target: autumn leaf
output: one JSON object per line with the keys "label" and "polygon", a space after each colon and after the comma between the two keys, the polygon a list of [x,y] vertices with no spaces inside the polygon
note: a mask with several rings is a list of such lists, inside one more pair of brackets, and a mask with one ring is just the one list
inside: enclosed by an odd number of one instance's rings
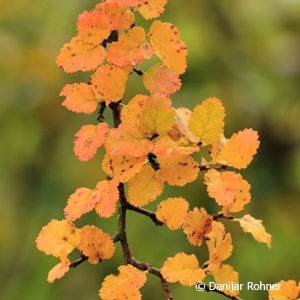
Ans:
{"label": "autumn leaf", "polygon": [[255,239],[259,242],[263,242],[267,244],[270,249],[271,247],[271,235],[267,233],[263,225],[262,224],[262,220],[258,220],[252,217],[252,216],[248,214],[241,217],[243,218],[238,219],[234,219],[234,221],[239,221],[240,224],[244,232],[248,232],[252,234]]}
{"label": "autumn leaf", "polygon": [[154,21],[150,29],[149,36],[156,55],[161,59],[162,63],[178,74],[184,73],[186,68],[186,58],[187,54],[186,45],[179,38],[179,33],[176,27],[169,23],[158,21]]}
{"label": "autumn leaf", "polygon": [[130,65],[135,66],[142,63],[146,59],[150,59],[153,54],[153,50],[151,46],[146,42],[146,33],[142,27],[134,27],[127,32],[123,32],[119,37],[118,41],[111,44],[110,45],[107,50],[107,59],[109,63],[122,67]]}
{"label": "autumn leaf", "polygon": [[150,97],[143,95],[138,94],[130,100],[126,106],[124,106],[121,112],[121,118],[122,122],[129,124],[134,127],[138,127],[139,125],[140,118],[142,114],[143,109],[148,100],[149,102]]}
{"label": "autumn leaf", "polygon": [[118,128],[111,129],[105,140],[104,146],[107,152],[111,155],[121,155],[126,154],[138,157],[142,157],[148,154],[153,148],[153,144],[150,140],[146,138],[142,131],[139,128],[133,127],[129,124],[123,121]]}
{"label": "autumn leaf", "polygon": [[116,208],[116,202],[118,201],[119,197],[119,192],[118,188],[119,182],[114,178],[111,180],[103,180],[97,183],[94,193],[96,194],[99,199],[96,204],[95,207],[96,212],[98,213],[100,217],[110,218],[115,212]]}
{"label": "autumn leaf", "polygon": [[149,69],[144,73],[143,79],[143,83],[146,89],[150,91],[151,94],[160,93],[168,94],[172,94],[178,91],[181,87],[181,82],[178,75],[173,71],[166,66],[162,64],[158,63]]}
{"label": "autumn leaf", "polygon": [[127,182],[134,176],[141,171],[144,164],[148,162],[147,156],[137,157],[129,155],[125,155],[117,156],[106,154],[102,162],[102,167],[105,172],[117,180],[121,182]]}
{"label": "autumn leaf", "polygon": [[96,203],[99,199],[97,195],[92,192],[94,191],[88,188],[78,188],[68,199],[68,203],[64,210],[65,218],[71,221],[74,221],[79,218],[84,214],[90,211],[94,208]]}
{"label": "autumn leaf", "polygon": [[111,30],[124,30],[129,29],[132,24],[133,24],[135,19],[134,15],[132,11],[126,7],[114,7],[105,3],[98,3],[95,8],[95,12],[102,16],[102,17],[105,21],[108,29]]}
{"label": "autumn leaf", "polygon": [[167,1],[168,0],[143,0],[142,4],[137,8],[137,9],[146,20],[147,20],[159,17],[164,11],[164,6],[166,5]]}
{"label": "autumn leaf", "polygon": [[49,283],[53,283],[55,279],[56,280],[62,278],[69,270],[70,269],[69,265],[69,260],[67,260],[66,263],[67,264],[59,263],[52,268],[49,272],[48,275],[47,280]]}
{"label": "autumn leaf", "polygon": [[79,243],[79,238],[78,231],[75,227],[73,223],[67,220],[57,221],[59,220],[53,220],[42,228],[36,240],[36,245],[39,250],[44,252],[47,255],[52,255],[56,257],[60,257],[62,261],[65,260],[68,254],[72,252],[75,247],[78,247]]}
{"label": "autumn leaf", "polygon": [[128,76],[126,72],[122,69],[116,66],[104,65],[97,70],[95,74],[90,77],[90,82],[95,93],[97,98],[104,99],[107,106],[111,102],[117,102],[122,99],[125,90],[125,86]]}
{"label": "autumn leaf", "polygon": [[182,252],[175,255],[175,257],[169,257],[164,263],[163,267],[161,268],[161,272],[165,280],[172,283],[179,281],[183,286],[193,286],[196,282],[200,282],[204,279],[206,275],[204,271],[199,266],[199,262],[194,254],[190,255],[186,254]]}
{"label": "autumn leaf", "polygon": [[169,97],[160,94],[156,94],[151,96],[151,98],[147,101],[145,103],[141,114],[140,121],[141,128],[147,137],[151,138],[155,134],[162,135],[167,133],[172,127],[175,121],[174,116],[175,114],[173,109],[171,106],[171,101]]}
{"label": "autumn leaf", "polygon": [[59,67],[67,73],[71,73],[79,71],[88,71],[96,69],[100,65],[104,62],[106,56],[106,52],[101,44],[97,46],[91,45],[83,39],[85,38],[77,34],[77,37],[72,38],[70,42],[64,45],[57,57],[56,62]]}
{"label": "autumn leaf", "polygon": [[191,118],[188,123],[191,133],[196,137],[204,144],[210,144],[218,140],[219,136],[223,132],[225,112],[224,108],[220,100],[216,98],[209,98],[200,105],[197,105],[194,109],[191,115]]}
{"label": "autumn leaf", "polygon": [[227,295],[232,296],[237,296],[239,293],[239,289],[231,289],[231,287],[237,285],[239,282],[239,275],[231,266],[227,265],[223,265],[218,271],[213,274],[214,278],[215,278],[216,284],[220,285],[226,289],[218,289],[222,291]]}
{"label": "autumn leaf", "polygon": [[105,136],[109,129],[108,124],[103,122],[98,125],[86,125],[82,126],[78,133],[75,135],[74,146],[74,152],[78,159],[82,161],[87,161],[93,157],[94,157],[96,153],[98,148],[103,145]]}
{"label": "autumn leaf", "polygon": [[134,300],[141,300],[141,295],[139,290],[145,283],[147,278],[146,277],[145,272],[142,272],[133,266],[131,265],[123,265],[118,268],[119,272],[117,276],[112,274],[105,277],[104,281],[100,290],[99,291],[99,295],[101,299],[106,300],[123,300],[127,299]]}
{"label": "autumn leaf", "polygon": [[170,185],[184,186],[186,183],[194,181],[196,179],[199,172],[199,165],[194,160],[191,156],[178,155],[173,157],[159,157],[157,158],[160,168],[157,172],[157,177],[162,181],[166,181]]}
{"label": "autumn leaf", "polygon": [[98,264],[101,260],[110,258],[113,256],[115,249],[114,244],[110,236],[106,233],[94,226],[87,225],[79,230],[80,241],[80,245],[79,247],[85,256],[88,256],[89,263],[94,264]]}
{"label": "autumn leaf", "polygon": [[143,0],[106,0],[106,3],[114,7],[121,7],[125,6],[128,7],[133,7],[137,6],[141,4]]}
{"label": "autumn leaf", "polygon": [[169,229],[173,230],[178,229],[180,228],[187,213],[189,207],[189,203],[184,199],[180,197],[178,198],[169,198],[166,200],[159,203],[156,214],[157,219],[161,221],[167,225]]}
{"label": "autumn leaf", "polygon": [[209,253],[212,253],[218,244],[223,241],[223,237],[225,236],[225,229],[224,225],[220,222],[216,221],[212,221],[212,230],[208,233],[206,234],[207,240],[206,238],[206,243],[208,247],[209,251]]}
{"label": "autumn leaf", "polygon": [[155,176],[155,172],[151,166],[144,166],[141,172],[136,175],[130,180],[128,188],[128,196],[130,203],[136,206],[140,207],[145,205],[153,201],[162,193],[164,185],[162,181],[158,180]]}
{"label": "autumn leaf", "polygon": [[[231,256],[233,248],[231,234],[227,233],[224,239],[215,240],[216,244],[212,247],[210,248],[209,246],[209,258],[208,265],[207,269],[213,273],[215,273],[219,268],[223,262],[224,261]],[[207,237],[209,238],[209,234]]]}
{"label": "autumn leaf", "polygon": [[71,111],[78,113],[84,113],[88,114],[92,113],[97,109],[98,103],[96,100],[95,96],[91,88],[91,86],[84,83],[79,83],[81,84],[67,84],[63,89],[60,94],[60,96],[64,96],[67,98],[63,101],[62,105],[64,106]]}
{"label": "autumn leaf", "polygon": [[271,289],[268,291],[269,295],[269,300],[296,300],[296,299],[298,296],[299,291],[298,291],[296,283],[294,280],[290,280],[288,281],[281,281],[277,283],[278,289]]}
{"label": "autumn leaf", "polygon": [[77,25],[78,35],[83,38],[84,42],[89,44],[89,45],[94,47],[97,46],[102,43],[104,39],[108,38],[109,34],[110,36],[110,31],[104,18],[102,14],[97,13],[97,11],[85,11],[85,12],[79,15]]}
{"label": "autumn leaf", "polygon": [[205,209],[203,208],[198,209],[196,206],[192,211],[191,211],[185,216],[183,221],[182,228],[185,234],[187,234],[187,237],[190,243],[196,246],[201,246],[203,237],[211,231],[212,227],[212,223],[213,219],[212,216],[208,215]]}
{"label": "autumn leaf", "polygon": [[256,154],[260,143],[258,139],[258,135],[257,132],[251,129],[244,129],[243,131],[239,131],[238,133],[233,135],[225,144],[221,151],[221,155],[219,156],[218,161],[223,162],[227,165],[231,166],[238,169],[246,168],[252,160],[254,155]]}
{"label": "autumn leaf", "polygon": [[233,172],[229,171],[219,172],[217,170],[211,169],[205,175],[205,182],[204,182],[207,186],[207,190],[210,197],[215,199],[218,204],[224,206],[224,211],[240,211],[246,204],[250,202],[251,197],[249,191],[251,186],[244,180],[240,174]]}

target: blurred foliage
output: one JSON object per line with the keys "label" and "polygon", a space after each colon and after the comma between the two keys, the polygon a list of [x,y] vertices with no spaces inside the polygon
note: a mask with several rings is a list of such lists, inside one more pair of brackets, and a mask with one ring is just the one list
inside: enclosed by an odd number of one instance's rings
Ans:
{"label": "blurred foliage", "polygon": [[[239,0],[191,0],[185,3],[179,0],[170,0],[166,12],[161,19],[174,23],[178,28],[189,49],[187,73],[183,77],[183,89],[172,98],[176,107],[183,106],[191,108],[210,96],[220,97],[226,108],[226,136],[246,127],[251,127],[259,131],[262,143],[258,154],[249,168],[241,173],[251,183],[253,200],[244,211],[263,221],[268,231],[273,236],[272,249],[258,243],[248,234],[244,234],[238,225],[225,221],[226,228],[233,234],[234,252],[228,261],[240,274],[240,283],[247,281],[273,283],[283,280],[300,278],[299,239],[300,220],[299,216],[300,164],[300,84],[300,2],[296,0],[243,1]],[[55,58],[63,44],[75,34],[76,16],[85,9],[92,9],[98,1],[19,0],[1,2],[0,19],[0,88],[1,92],[0,113],[0,184],[1,204],[0,221],[1,299],[9,300],[20,299],[98,299],[98,290],[105,275],[115,272],[122,259],[119,247],[113,259],[96,266],[84,264],[75,270],[71,270],[64,278],[51,285],[46,282],[47,272],[58,260],[46,256],[35,249],[35,239],[41,227],[54,218],[61,220],[67,197],[79,186],[91,187],[105,176],[100,169],[103,152],[87,163],[80,163],[72,153],[72,138],[83,124],[95,123],[95,116],[74,115],[61,107],[58,95],[65,83],[79,82],[88,78],[87,74],[65,74],[55,65]],[[205,246],[198,249],[188,244],[182,231],[171,232],[165,228],[157,228],[146,218],[129,212],[128,223],[128,235],[134,257],[160,267],[165,259],[180,251],[196,252],[201,263],[207,259],[207,250]],[[218,209],[213,200],[209,199],[200,180],[181,188],[166,188],[161,200],[174,195],[186,197],[193,205],[204,206],[211,212]],[[194,288],[185,288],[173,283],[171,289],[176,299],[223,299],[218,296],[205,293],[197,293]],[[103,220],[91,213],[76,223],[77,227],[87,223],[94,224],[113,234],[116,229],[116,215],[110,220]],[[145,299],[165,299],[157,277],[148,276],[148,282],[142,289]],[[144,89],[138,87],[142,79],[134,77],[127,88],[125,100]],[[240,295],[246,299],[267,299],[266,292],[253,292],[243,290]],[[138,22],[149,25],[138,16]],[[157,202],[149,207],[155,209]]]}

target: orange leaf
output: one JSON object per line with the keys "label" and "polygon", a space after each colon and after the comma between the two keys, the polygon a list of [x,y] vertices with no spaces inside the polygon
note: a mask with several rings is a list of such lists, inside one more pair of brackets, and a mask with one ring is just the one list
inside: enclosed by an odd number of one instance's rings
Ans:
{"label": "orange leaf", "polygon": [[53,220],[42,228],[36,240],[36,245],[38,249],[48,255],[52,255],[56,257],[60,257],[63,260],[65,260],[68,254],[73,251],[73,249],[79,245],[79,237],[78,232],[73,223],[67,220],[57,221],[59,220]]}
{"label": "orange leaf", "polygon": [[262,220],[258,220],[247,214],[248,215],[244,215],[241,219],[234,219],[235,221],[239,221],[242,228],[243,228],[244,232],[248,232],[252,234],[255,239],[259,242],[263,242],[267,244],[270,249],[271,247],[271,235],[267,233],[263,225],[262,224]]}
{"label": "orange leaf", "polygon": [[47,280],[49,283],[53,283],[54,281],[54,280],[62,278],[69,270],[69,261],[67,261],[67,264],[59,263],[56,265],[49,271],[48,275]]}
{"label": "orange leaf", "polygon": [[277,283],[277,289],[271,289],[267,292],[269,292],[269,300],[296,300],[296,299],[298,296],[299,291],[298,291],[296,283],[294,280],[290,280],[288,281],[281,281]]}
{"label": "orange leaf", "polygon": [[217,245],[222,241],[223,241],[223,237],[225,236],[225,229],[224,225],[220,222],[216,221],[212,221],[212,230],[208,233],[206,234],[207,240],[206,238],[206,243],[208,247],[209,251],[209,253],[212,253]]}
{"label": "orange leaf", "polygon": [[122,99],[125,90],[125,86],[128,76],[126,72],[119,67],[107,65],[103,65],[98,69],[94,75],[92,75],[90,81],[97,98],[104,99],[107,106],[111,102],[117,102]]}
{"label": "orange leaf", "polygon": [[203,237],[207,234],[212,230],[212,223],[213,219],[212,216],[208,215],[205,209],[201,208],[199,209],[195,207],[194,210],[189,212],[184,218],[182,227],[185,234],[187,234],[187,237],[190,243],[196,246],[201,246]]}
{"label": "orange leaf", "polygon": [[79,70],[84,71],[88,71],[93,70],[103,63],[106,55],[105,51],[102,45],[95,46],[90,44],[84,40],[84,37],[77,35],[76,37],[72,38],[70,42],[64,45],[56,59],[57,65],[63,70],[68,73],[78,72]]}
{"label": "orange leaf", "polygon": [[[232,289],[231,287],[237,286],[239,282],[238,277],[240,276],[239,275],[231,266],[227,265],[223,265],[217,272],[213,274],[214,277],[217,285],[217,289],[222,291],[227,295],[231,296],[235,296],[239,294],[239,289]],[[220,289],[218,285],[220,285]]]}
{"label": "orange leaf", "polygon": [[107,152],[111,155],[121,155],[126,154],[138,157],[142,157],[148,154],[153,148],[153,143],[148,139],[144,135],[139,128],[133,127],[128,123],[122,122],[118,128],[111,129],[105,140],[105,147]]}
{"label": "orange leaf", "polygon": [[133,7],[137,6],[141,4],[143,0],[106,0],[106,3],[114,7],[121,7],[125,6],[128,7]]}
{"label": "orange leaf", "polygon": [[100,3],[96,6],[95,10],[98,14],[102,15],[106,23],[107,27],[110,30],[125,30],[129,28],[133,24],[135,19],[134,15],[132,11],[126,7],[113,7],[105,3]]}
{"label": "orange leaf", "polygon": [[63,89],[60,94],[60,96],[66,96],[66,98],[62,104],[64,106],[71,111],[78,113],[84,113],[89,114],[93,112],[97,109],[98,103],[96,100],[95,96],[91,88],[91,86],[84,83],[79,83],[81,84],[67,84]]}
{"label": "orange leaf", "polygon": [[246,168],[252,160],[254,155],[256,154],[260,143],[258,140],[258,136],[257,132],[251,129],[244,129],[243,131],[239,131],[238,133],[233,135],[226,143],[222,149],[220,157],[219,156],[218,161],[224,161],[226,165],[228,165],[238,169]]}
{"label": "orange leaf", "polygon": [[128,155],[116,156],[112,156],[108,154],[106,154],[103,160],[102,165],[103,170],[108,174],[116,179],[121,182],[126,182],[130,180],[133,176],[140,172],[144,164],[146,164],[148,160],[147,157],[148,156],[136,157]]}
{"label": "orange leaf", "polygon": [[223,133],[224,122],[225,112],[224,108],[220,100],[216,98],[209,98],[200,105],[197,105],[192,112],[191,117],[188,123],[191,133],[200,140],[203,144],[210,144],[218,140],[221,133]]}
{"label": "orange leaf", "polygon": [[194,160],[191,156],[178,155],[173,157],[159,157],[157,158],[160,168],[157,172],[157,176],[160,180],[165,181],[170,185],[184,186],[186,183],[194,181],[197,177],[199,172],[199,165]]}
{"label": "orange leaf", "polygon": [[180,228],[187,213],[189,206],[188,202],[184,199],[180,197],[181,198],[169,198],[166,200],[159,203],[156,214],[158,220],[165,222],[169,229],[173,230],[178,229]]}
{"label": "orange leaf", "polygon": [[112,216],[115,212],[116,208],[116,202],[118,201],[119,197],[119,193],[118,188],[119,182],[115,178],[111,180],[105,180],[98,182],[97,187],[96,185],[95,193],[99,196],[99,200],[96,204],[95,209],[98,214],[102,217],[108,218]]}
{"label": "orange leaf", "polygon": [[118,268],[119,272],[121,272],[117,276],[112,274],[105,277],[104,281],[100,290],[99,291],[99,295],[101,299],[106,300],[123,300],[127,299],[134,300],[140,300],[141,296],[139,290],[145,283],[147,278],[146,277],[145,272],[142,272],[133,266],[131,265],[123,265]]}
{"label": "orange leaf", "polygon": [[164,64],[178,74],[184,73],[186,68],[186,59],[187,53],[186,46],[179,38],[179,33],[176,27],[169,23],[164,23],[160,21],[154,21],[150,29],[149,35],[151,40],[151,43],[154,49],[156,55],[161,59]]}
{"label": "orange leaf", "polygon": [[172,283],[179,281],[181,285],[188,286],[193,286],[196,282],[200,282],[204,279],[206,275],[204,271],[199,266],[199,262],[194,254],[190,255],[186,254],[182,252],[175,255],[175,257],[169,257],[164,263],[163,267],[161,268],[161,272],[165,280]]}
{"label": "orange leaf", "polygon": [[158,63],[145,72],[143,78],[143,82],[146,89],[150,91],[151,94],[159,93],[172,94],[179,90],[181,86],[181,82],[178,75],[173,71],[166,66],[162,64]]}
{"label": "orange leaf", "polygon": [[147,20],[159,17],[164,11],[164,6],[166,5],[167,1],[168,0],[143,0],[143,2],[137,9],[146,20]]}
{"label": "orange leaf", "polygon": [[105,136],[109,129],[108,124],[103,122],[96,126],[94,125],[86,125],[82,126],[78,133],[75,135],[74,144],[74,152],[78,159],[82,161],[87,161],[93,157],[94,157],[96,153],[98,148],[103,145]]}
{"label": "orange leaf", "polygon": [[210,197],[215,199],[218,204],[224,206],[225,211],[240,211],[246,204],[250,202],[251,197],[249,191],[251,186],[243,179],[241,175],[234,172],[229,171],[219,172],[217,170],[211,169],[205,175],[205,183],[207,186],[207,190]]}
{"label": "orange leaf", "polygon": [[77,27],[79,36],[81,36],[85,42],[94,47],[102,43],[104,39],[108,38],[109,34],[110,36],[110,31],[105,20],[105,19],[102,14],[100,14],[95,11],[85,11],[85,12],[79,15],[78,20]]}
{"label": "orange leaf", "polygon": [[145,105],[150,98],[150,97],[143,95],[137,95],[131,99],[127,105],[123,108],[121,112],[121,116],[122,122],[130,124],[135,127],[139,126],[139,122],[142,112],[142,111]]}
{"label": "orange leaf", "polygon": [[79,218],[84,214],[90,211],[94,208],[96,203],[99,199],[97,195],[91,189],[87,188],[79,188],[69,197],[67,206],[65,207],[64,211],[66,219],[71,220],[69,221],[74,221]]}
{"label": "orange leaf", "polygon": [[109,63],[122,67],[130,65],[134,66],[142,63],[146,59],[150,59],[153,54],[153,50],[151,46],[146,42],[146,33],[142,27],[134,27],[127,32],[123,32],[119,37],[118,41],[111,44],[110,45],[107,50],[107,59]]}
{"label": "orange leaf", "polygon": [[91,264],[95,264],[99,263],[103,259],[108,259],[112,257],[115,251],[115,247],[111,238],[107,233],[103,233],[103,231],[94,226],[87,225],[80,229],[79,233],[80,235],[80,249],[84,255],[88,256],[88,260]]}
{"label": "orange leaf", "polygon": [[159,180],[155,176],[155,171],[149,166],[144,166],[141,172],[136,175],[130,180],[128,188],[128,196],[129,200],[133,205],[141,207],[153,201],[162,193],[164,184]]}

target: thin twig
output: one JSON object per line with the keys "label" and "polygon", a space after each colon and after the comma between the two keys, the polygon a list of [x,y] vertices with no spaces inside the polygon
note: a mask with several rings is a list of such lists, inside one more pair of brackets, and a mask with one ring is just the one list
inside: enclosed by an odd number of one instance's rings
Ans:
{"label": "thin twig", "polygon": [[226,219],[232,220],[235,218],[232,216],[224,215],[223,213],[219,213],[219,214],[213,216],[213,220],[217,220],[221,218]]}
{"label": "thin twig", "polygon": [[69,267],[71,268],[75,268],[82,263],[88,259],[88,257],[86,256],[82,256],[82,257],[76,260],[71,263],[70,263]]}
{"label": "thin twig", "polygon": [[103,100],[100,104],[100,106],[98,114],[97,121],[101,122],[99,123],[103,122],[104,118],[103,114],[106,108],[105,100],[104,102]]}
{"label": "thin twig", "polygon": [[150,163],[152,168],[156,171],[160,169],[160,165],[159,164],[156,160],[156,158],[157,158],[155,154],[151,153],[148,154],[148,159]]}
{"label": "thin twig", "polygon": [[144,72],[140,70],[138,70],[135,68],[133,68],[133,70],[137,75],[142,76],[143,76]]}

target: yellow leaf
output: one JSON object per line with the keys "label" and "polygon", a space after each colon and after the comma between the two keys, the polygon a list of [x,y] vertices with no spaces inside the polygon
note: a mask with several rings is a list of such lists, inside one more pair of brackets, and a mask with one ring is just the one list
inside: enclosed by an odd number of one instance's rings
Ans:
{"label": "yellow leaf", "polygon": [[97,228],[98,227],[92,226],[87,225],[80,229],[79,233],[80,237],[80,249],[84,255],[88,256],[88,260],[91,264],[95,264],[99,263],[103,259],[108,259],[112,257],[115,251],[115,247],[111,238],[108,234],[103,232],[102,230]]}
{"label": "yellow leaf", "polygon": [[209,98],[200,105],[197,105],[194,109],[192,113],[191,118],[189,121],[189,128],[192,134],[196,137],[204,144],[210,144],[218,140],[221,133],[223,133],[224,122],[225,112],[224,108],[220,100],[216,98]]}
{"label": "yellow leaf", "polygon": [[159,21],[154,21],[150,29],[149,35],[150,37],[151,43],[157,56],[161,59],[164,65],[165,65],[178,74],[184,73],[186,68],[186,60],[187,52],[185,43],[179,39],[179,33],[176,27],[172,24]]}
{"label": "yellow leaf", "polygon": [[222,241],[225,234],[225,229],[224,225],[220,222],[216,221],[212,221],[212,230],[208,233],[206,234],[207,240],[206,238],[206,243],[208,247],[209,251],[209,253],[212,253],[217,245]]}
{"label": "yellow leaf", "polygon": [[248,215],[244,215],[241,219],[235,219],[235,221],[239,221],[241,226],[245,232],[248,232],[252,234],[255,239],[259,242],[263,242],[267,244],[270,249],[271,247],[271,235],[267,233],[263,225],[262,224],[262,220],[258,220],[247,214]]}
{"label": "yellow leaf", "polygon": [[148,162],[147,156],[137,157],[129,155],[116,156],[112,156],[107,153],[104,158],[102,163],[102,167],[104,171],[115,179],[121,182],[127,182],[135,175],[140,172],[144,164]]}
{"label": "yellow leaf", "polygon": [[141,128],[145,133],[146,136],[151,137],[155,134],[163,135],[169,131],[172,127],[175,121],[174,117],[175,113],[171,106],[172,102],[171,102],[170,98],[164,95],[156,94],[157,95],[152,95],[150,99],[146,102],[143,108],[140,119]]}
{"label": "yellow leaf", "polygon": [[160,180],[165,181],[170,185],[184,186],[186,183],[194,181],[197,177],[199,172],[199,165],[194,160],[191,156],[179,155],[173,157],[159,157],[157,158],[160,168],[157,172],[157,176]]}
{"label": "yellow leaf", "polygon": [[52,255],[56,257],[60,257],[62,261],[65,260],[68,254],[73,251],[73,249],[79,245],[79,236],[78,231],[75,227],[73,223],[67,220],[57,221],[59,220],[53,220],[49,223],[43,227],[36,240],[36,245],[38,249],[48,255]]}
{"label": "yellow leaf", "polygon": [[288,280],[290,281],[281,281],[277,283],[278,290],[273,289],[269,290],[269,300],[295,300],[298,296],[299,291],[298,290],[296,284],[297,283],[293,280]]}
{"label": "yellow leaf", "polygon": [[162,193],[163,189],[163,182],[159,180],[155,177],[155,172],[152,167],[148,166],[144,166],[141,172],[136,175],[130,180],[128,190],[128,197],[131,204],[141,207],[153,201]]}
{"label": "yellow leaf", "polygon": [[183,224],[182,227],[185,234],[187,234],[187,237],[190,243],[196,246],[201,246],[203,237],[207,234],[212,230],[212,223],[213,219],[212,216],[208,215],[205,209],[201,208],[199,209],[195,207],[194,210],[189,212],[184,218]]}
{"label": "yellow leaf", "polygon": [[192,113],[189,109],[182,107],[177,109],[176,110],[176,114],[175,118],[176,120],[176,124],[181,133],[191,141],[191,142],[196,143],[198,142],[196,138],[191,132],[188,126],[189,120],[191,119]]}
{"label": "yellow leaf", "polygon": [[137,9],[146,20],[147,20],[159,17],[164,11],[164,6],[166,5],[167,1],[168,0],[143,0],[142,4],[137,8]]}
{"label": "yellow leaf", "polygon": [[175,257],[169,257],[164,263],[163,267],[161,268],[161,272],[165,280],[172,283],[179,281],[181,285],[188,286],[193,286],[196,282],[200,282],[204,279],[206,275],[204,271],[199,267],[199,262],[194,254],[190,255],[186,254],[182,252],[175,255]]}
{"label": "yellow leaf", "polygon": [[172,230],[178,229],[180,228],[187,213],[189,206],[188,202],[184,199],[180,197],[181,198],[169,198],[166,200],[159,203],[156,214],[158,220],[159,220],[165,223]]}
{"label": "yellow leaf", "polygon": [[[237,296],[239,293],[239,286],[237,286],[239,283],[239,275],[231,266],[227,265],[223,265],[217,272],[213,274],[214,277],[218,288],[218,285],[222,285],[220,286],[225,288],[218,289],[219,290],[223,291],[226,295],[233,296]],[[233,290],[232,287],[236,287]]]}
{"label": "yellow leaf", "polygon": [[140,300],[141,296],[139,290],[145,283],[147,278],[146,277],[145,272],[142,272],[133,266],[131,265],[123,265],[118,268],[119,272],[117,276],[112,274],[105,277],[104,281],[100,290],[99,291],[99,295],[101,299],[106,300],[123,300],[127,299],[134,300]]}
{"label": "yellow leaf", "polygon": [[233,135],[226,143],[222,149],[221,154],[218,159],[218,161],[224,161],[228,165],[238,169],[246,168],[252,160],[254,155],[256,154],[260,143],[258,139],[258,135],[257,132],[251,129],[244,129],[243,131],[239,131],[238,133]]}

